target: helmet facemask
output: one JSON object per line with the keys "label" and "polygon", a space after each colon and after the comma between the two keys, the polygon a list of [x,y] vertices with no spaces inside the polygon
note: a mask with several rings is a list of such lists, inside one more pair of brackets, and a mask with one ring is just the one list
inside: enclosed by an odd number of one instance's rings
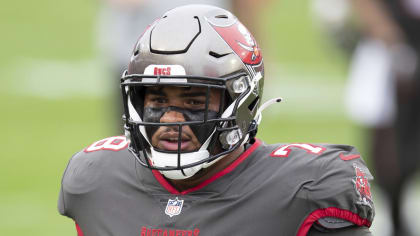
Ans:
{"label": "helmet facemask", "polygon": [[[131,140],[130,150],[142,165],[152,169],[158,170],[167,177],[171,179],[184,179],[190,177],[203,168],[210,166],[222,157],[235,150],[246,138],[236,123],[235,115],[240,102],[251,89],[249,77],[243,72],[222,78],[185,76],[145,75],[134,74],[130,75],[123,74],[121,86],[124,99],[126,130]],[[199,106],[175,106],[157,102],[149,102],[146,95],[152,93],[152,97],[160,93],[163,88],[169,89],[174,88],[189,90],[194,89],[204,95],[205,99]],[[175,112],[179,119],[175,122],[163,121],[164,116],[171,112]],[[219,101],[217,110],[210,102],[211,96],[217,96]],[[185,145],[193,139],[197,140],[199,145]]]}

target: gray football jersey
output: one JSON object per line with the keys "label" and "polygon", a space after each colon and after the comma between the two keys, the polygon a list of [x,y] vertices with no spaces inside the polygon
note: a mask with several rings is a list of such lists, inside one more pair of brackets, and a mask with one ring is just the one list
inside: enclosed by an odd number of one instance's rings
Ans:
{"label": "gray football jersey", "polygon": [[159,172],[142,167],[127,149],[128,143],[124,137],[112,137],[97,142],[72,157],[63,176],[58,206],[60,213],[74,219],[78,226],[79,235],[90,236],[96,235],[141,236],[175,236],[272,235],[306,235],[313,224],[320,224],[327,228],[337,228],[351,225],[370,226],[374,216],[374,209],[368,181],[373,178],[359,154],[353,147],[342,145],[296,143],[267,145],[258,140],[247,148],[230,166],[193,188],[180,192],[173,188]]}

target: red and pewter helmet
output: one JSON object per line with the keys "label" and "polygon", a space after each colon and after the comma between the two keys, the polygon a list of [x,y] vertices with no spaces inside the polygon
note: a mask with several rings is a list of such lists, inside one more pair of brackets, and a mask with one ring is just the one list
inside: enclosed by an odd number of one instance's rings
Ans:
{"label": "red and pewter helmet", "polygon": [[[170,10],[148,27],[135,45],[127,70],[122,76],[121,83],[125,113],[125,127],[127,137],[131,140],[130,150],[143,166],[158,170],[169,179],[184,179],[192,176],[201,169],[211,165],[246,142],[253,142],[261,115],[259,109],[263,90],[264,70],[262,55],[254,38],[232,13],[217,7],[205,5],[187,5]],[[207,92],[205,109],[194,111],[173,107],[155,110],[144,107],[144,90],[151,86],[205,87]],[[161,126],[175,126],[179,134],[177,151],[160,150],[151,145],[151,135]],[[181,150],[182,126],[189,126],[201,144],[198,150],[186,152]],[[210,89],[221,89],[221,102],[219,111],[215,112],[208,109]],[[161,116],[170,110],[174,110],[183,114],[186,122],[160,123]]]}

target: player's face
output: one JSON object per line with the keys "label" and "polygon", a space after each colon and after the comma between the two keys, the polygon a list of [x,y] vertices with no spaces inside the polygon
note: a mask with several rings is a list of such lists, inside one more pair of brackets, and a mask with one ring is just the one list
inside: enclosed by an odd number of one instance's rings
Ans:
{"label": "player's face", "polygon": [[[144,111],[145,117],[152,117],[151,120],[155,122],[166,123],[191,121],[198,120],[202,120],[206,104],[206,88],[194,87],[160,86],[159,87],[155,86],[146,88],[144,103]],[[178,126],[160,126],[151,133],[151,142],[152,146],[158,149],[170,151],[178,151],[178,139],[179,137]],[[182,125],[181,144],[181,151],[197,151],[202,145],[193,131],[190,126]],[[214,89],[210,89],[209,98],[208,111],[214,113],[219,111],[220,99],[221,91]]]}

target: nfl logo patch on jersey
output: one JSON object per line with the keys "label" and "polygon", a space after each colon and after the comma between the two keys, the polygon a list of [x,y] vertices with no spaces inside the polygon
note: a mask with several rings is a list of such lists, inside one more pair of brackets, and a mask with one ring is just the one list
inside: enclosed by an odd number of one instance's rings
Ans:
{"label": "nfl logo patch on jersey", "polygon": [[165,210],[165,214],[169,215],[171,217],[175,216],[180,214],[183,206],[184,200],[179,200],[177,196],[176,199],[169,199]]}

